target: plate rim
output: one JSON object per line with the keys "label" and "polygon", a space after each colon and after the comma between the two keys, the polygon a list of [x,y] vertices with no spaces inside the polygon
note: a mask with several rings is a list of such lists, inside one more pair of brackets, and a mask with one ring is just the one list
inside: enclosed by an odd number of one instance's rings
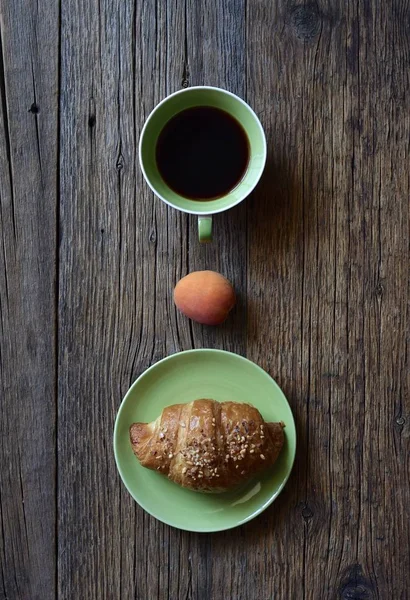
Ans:
{"label": "plate rim", "polygon": [[[288,480],[293,469],[296,455],[297,443],[297,434],[295,421],[292,409],[285,394],[279,385],[272,376],[255,362],[239,354],[221,349],[203,348],[197,348],[173,353],[159,360],[143,371],[135,380],[131,385],[122,400],[116,415],[113,434],[113,449],[116,466],[123,484],[132,498],[140,507],[157,520],[167,525],[183,531],[198,533],[213,533],[233,529],[241,526],[255,518],[267,509],[277,498],[283,490]],[[137,384],[154,369],[160,365],[172,360],[177,356],[198,353],[217,353],[231,356],[251,364],[273,383],[282,396],[289,409],[292,421],[294,433],[294,447],[291,455],[290,466],[287,473],[276,492],[263,504],[251,514],[234,524],[225,526],[193,528],[194,527],[187,528],[176,525],[168,519],[160,517],[151,510],[142,502],[136,499],[133,493],[128,486],[118,458],[119,452],[118,447],[118,443],[119,436],[118,432],[120,417],[128,398],[132,393]]]}

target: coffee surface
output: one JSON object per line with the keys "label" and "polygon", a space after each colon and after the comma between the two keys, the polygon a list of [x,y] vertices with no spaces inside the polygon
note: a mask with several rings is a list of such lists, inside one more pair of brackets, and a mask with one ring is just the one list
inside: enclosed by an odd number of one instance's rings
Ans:
{"label": "coffee surface", "polygon": [[175,192],[186,198],[205,201],[219,198],[230,192],[243,178],[249,162],[249,141],[243,128],[237,120],[225,111],[214,107],[202,106],[184,110],[173,117],[164,127],[159,136],[156,148],[156,157],[158,169],[166,184]]}

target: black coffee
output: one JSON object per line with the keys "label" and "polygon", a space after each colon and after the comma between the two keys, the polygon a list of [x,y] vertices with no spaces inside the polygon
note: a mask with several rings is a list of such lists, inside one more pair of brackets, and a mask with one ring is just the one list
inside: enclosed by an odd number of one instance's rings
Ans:
{"label": "black coffee", "polygon": [[156,149],[156,157],[158,169],[164,180],[171,189],[186,198],[205,201],[218,198],[229,192],[240,182],[246,171],[249,160],[249,144],[247,136],[239,122],[225,111],[214,107],[202,106],[184,110],[176,115],[165,125],[158,138]]}

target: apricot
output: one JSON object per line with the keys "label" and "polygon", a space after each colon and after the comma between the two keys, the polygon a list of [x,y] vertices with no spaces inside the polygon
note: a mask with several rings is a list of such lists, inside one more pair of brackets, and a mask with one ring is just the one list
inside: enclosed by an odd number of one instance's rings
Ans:
{"label": "apricot", "polygon": [[225,321],[229,313],[234,306],[236,301],[235,294],[232,284],[223,276],[216,272],[210,271],[197,271],[189,274],[182,278],[177,284],[174,291],[174,300],[178,309],[189,318],[197,322],[208,325],[218,325]]}

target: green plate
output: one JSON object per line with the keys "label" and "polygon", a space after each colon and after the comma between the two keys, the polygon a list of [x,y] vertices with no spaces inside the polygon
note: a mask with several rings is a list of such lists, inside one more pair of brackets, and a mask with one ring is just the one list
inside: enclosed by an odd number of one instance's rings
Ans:
{"label": "green plate", "polygon": [[[183,352],[172,355],[157,363],[144,372],[133,384],[122,402],[116,420],[114,432],[114,449],[117,466],[123,482],[134,499],[149,513],[166,524],[189,531],[202,532],[212,532],[228,529],[243,524],[258,515],[272,503],[285,485],[293,465],[296,446],[296,433],[292,413],[284,394],[274,380],[257,365],[239,355],[219,350],[203,349]],[[156,419],[164,407],[177,403],[184,403],[201,398],[209,398],[219,401],[249,402],[257,407],[266,421],[285,421],[285,445],[275,465],[269,470],[233,491],[220,494],[203,494],[181,488],[160,474],[142,467],[134,456],[129,442],[129,427],[134,422],[149,422]]]}

